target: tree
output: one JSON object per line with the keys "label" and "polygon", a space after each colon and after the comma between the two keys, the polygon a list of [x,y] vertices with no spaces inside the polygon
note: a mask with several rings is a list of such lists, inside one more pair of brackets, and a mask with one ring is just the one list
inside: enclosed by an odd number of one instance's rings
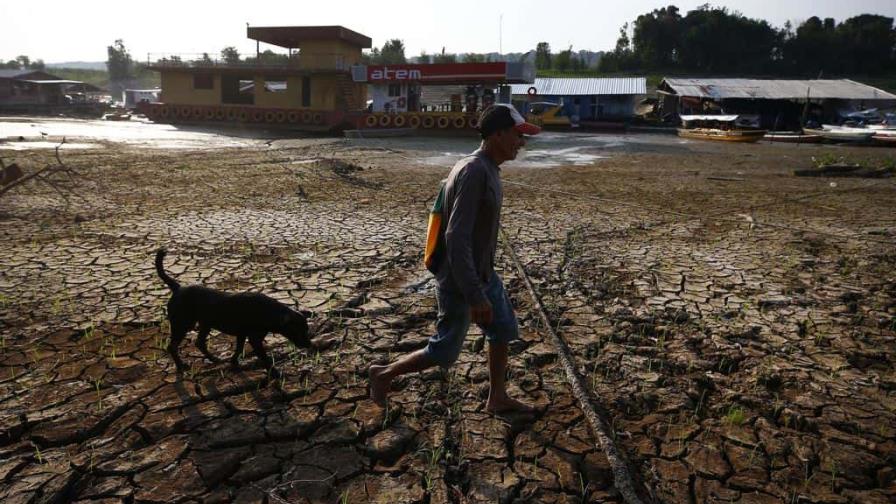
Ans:
{"label": "tree", "polygon": [[571,46],[566,50],[562,51],[558,54],[554,60],[553,68],[559,71],[564,72],[572,70],[573,63],[572,46]]}
{"label": "tree", "polygon": [[236,48],[232,46],[229,46],[222,49],[220,55],[222,60],[227,64],[238,64],[240,61],[240,54]]}
{"label": "tree", "polygon": [[634,69],[636,65],[635,61],[635,57],[631,48],[631,44],[628,35],[628,22],[620,29],[620,33],[614,51],[603,56],[598,65],[598,69],[603,72],[615,72]]}
{"label": "tree", "polygon": [[18,61],[16,60],[9,60],[5,63],[0,63],[0,68],[9,69],[19,69],[20,65]]}
{"label": "tree", "polygon": [[381,64],[402,64],[406,63],[404,42],[399,39],[391,39],[385,43],[380,51]]}
{"label": "tree", "polygon": [[378,48],[374,47],[370,52],[364,52],[361,57],[361,61],[366,64],[377,64],[381,63],[381,59],[380,52]]}
{"label": "tree", "polygon": [[463,55],[463,61],[467,63],[482,63],[487,62],[487,56],[483,54],[471,53],[467,53]]}
{"label": "tree", "polygon": [[133,62],[129,53],[123,43],[122,39],[116,39],[113,45],[109,46],[107,50],[108,54],[107,65],[108,70],[111,81],[121,81],[131,78],[133,74]]}
{"label": "tree", "polygon": [[417,62],[420,63],[424,64],[428,64],[432,62],[432,58],[427,54],[425,50],[423,50],[417,58]]}
{"label": "tree", "polygon": [[842,50],[848,57],[843,60],[843,66],[840,71],[847,74],[855,73],[880,74],[893,69],[894,57],[894,43],[896,36],[893,25],[894,18],[868,14],[864,14],[847,19],[836,28],[837,38],[841,45]]}
{"label": "tree", "polygon": [[30,67],[30,58],[26,55],[20,55],[18,56],[17,56],[16,60],[19,64],[19,68],[26,69]]}
{"label": "tree", "polygon": [[29,67],[30,69],[39,70],[44,70],[45,68],[45,64],[43,60],[44,59],[37,59],[32,62],[31,63]]}
{"label": "tree", "polygon": [[447,53],[444,46],[440,54],[434,55],[433,59],[433,63],[457,63],[457,58],[456,54],[451,53]]}
{"label": "tree", "polygon": [[663,69],[672,67],[675,63],[681,40],[682,18],[677,7],[671,5],[661,9],[657,9],[650,13],[639,16],[634,23],[632,43],[634,51],[641,63],[651,68]]}
{"label": "tree", "polygon": [[537,44],[535,62],[536,69],[540,70],[549,69],[552,67],[550,45],[546,42],[540,42]]}

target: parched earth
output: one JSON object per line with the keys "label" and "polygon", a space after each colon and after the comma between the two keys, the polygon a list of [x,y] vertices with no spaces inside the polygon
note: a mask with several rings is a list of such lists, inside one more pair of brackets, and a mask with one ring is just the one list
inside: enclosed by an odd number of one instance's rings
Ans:
{"label": "parched earth", "polygon": [[[566,380],[537,309],[505,247],[496,261],[518,311],[522,333],[510,362],[511,393],[538,406],[536,417],[495,418],[483,411],[488,376],[482,334],[471,332],[457,366],[399,378],[385,412],[367,400],[366,367],[425,345],[436,313],[432,282],[420,263],[425,219],[439,181],[448,170],[424,164],[425,150],[309,138],[243,148],[176,152],[107,145],[102,149],[63,152],[63,160],[82,175],[57,181],[72,190],[67,202],[51,186],[31,184],[0,196],[0,493],[1,502],[379,502],[384,503],[621,502],[608,462]],[[591,404],[606,420],[645,502],[894,502],[896,496],[896,185],[891,179],[797,178],[791,172],[811,166],[811,157],[832,153],[878,165],[893,161],[893,150],[803,146],[702,144],[688,149],[631,149],[587,166],[506,169],[504,225],[514,249],[591,394]],[[162,244],[170,249],[166,268],[183,283],[199,282],[220,289],[261,291],[313,313],[314,349],[292,349],[281,336],[266,340],[285,377],[271,382],[248,354],[237,369],[209,362],[187,341],[181,352],[191,369],[179,377],[165,351],[167,290],[155,275],[152,254]],[[14,159],[27,170],[54,162],[51,151],[22,151]],[[210,349],[223,357],[232,353],[233,338],[212,333]]]}

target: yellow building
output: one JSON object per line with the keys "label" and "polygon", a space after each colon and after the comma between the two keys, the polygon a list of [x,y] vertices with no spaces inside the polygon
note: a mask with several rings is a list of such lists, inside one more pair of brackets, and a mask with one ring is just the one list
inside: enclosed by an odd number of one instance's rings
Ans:
{"label": "yellow building", "polygon": [[143,104],[141,108],[151,119],[162,122],[193,121],[220,121],[276,124],[307,129],[329,129],[340,125],[365,107],[367,97],[366,84],[352,81],[351,66],[361,63],[362,50],[373,45],[370,38],[340,26],[317,26],[313,27],[247,27],[247,38],[287,49],[287,55],[266,56],[259,51],[254,59],[225,61],[206,58],[195,59],[173,56],[162,57],[150,64],[150,68],[160,72],[162,89],[160,103]]}

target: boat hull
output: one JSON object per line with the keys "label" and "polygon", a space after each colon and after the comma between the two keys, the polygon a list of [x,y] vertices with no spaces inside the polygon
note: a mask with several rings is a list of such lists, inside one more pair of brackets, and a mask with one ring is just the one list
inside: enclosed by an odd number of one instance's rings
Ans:
{"label": "boat hull", "polygon": [[772,133],[768,133],[764,136],[764,140],[781,143],[819,143],[825,138],[820,135],[808,134]]}
{"label": "boat hull", "polygon": [[839,142],[868,142],[876,132],[872,131],[841,130],[825,129],[819,130],[815,129],[804,129],[804,133],[808,134],[819,135],[828,140]]}
{"label": "boat hull", "polygon": [[756,142],[764,137],[766,130],[723,130],[702,128],[696,129],[692,129],[678,128],[678,136],[683,138],[743,143],[749,143]]}

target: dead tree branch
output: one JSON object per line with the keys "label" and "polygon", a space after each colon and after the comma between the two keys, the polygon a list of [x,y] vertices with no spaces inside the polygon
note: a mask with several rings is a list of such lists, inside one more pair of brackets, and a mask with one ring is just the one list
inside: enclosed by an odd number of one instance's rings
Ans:
{"label": "dead tree branch", "polygon": [[[0,187],[0,198],[11,190],[21,186],[33,180],[45,184],[54,190],[68,205],[71,194],[80,195],[72,188],[76,183],[76,177],[83,177],[77,171],[65,164],[62,160],[59,152],[62,145],[67,142],[64,136],[62,141],[56,146],[54,156],[56,160],[56,164],[50,164],[32,173],[20,177]],[[68,177],[71,184],[70,186],[62,186],[56,181],[52,179],[53,175],[62,174]],[[6,164],[0,160],[0,167],[5,172],[7,168]],[[12,164],[10,168],[18,165]]]}

